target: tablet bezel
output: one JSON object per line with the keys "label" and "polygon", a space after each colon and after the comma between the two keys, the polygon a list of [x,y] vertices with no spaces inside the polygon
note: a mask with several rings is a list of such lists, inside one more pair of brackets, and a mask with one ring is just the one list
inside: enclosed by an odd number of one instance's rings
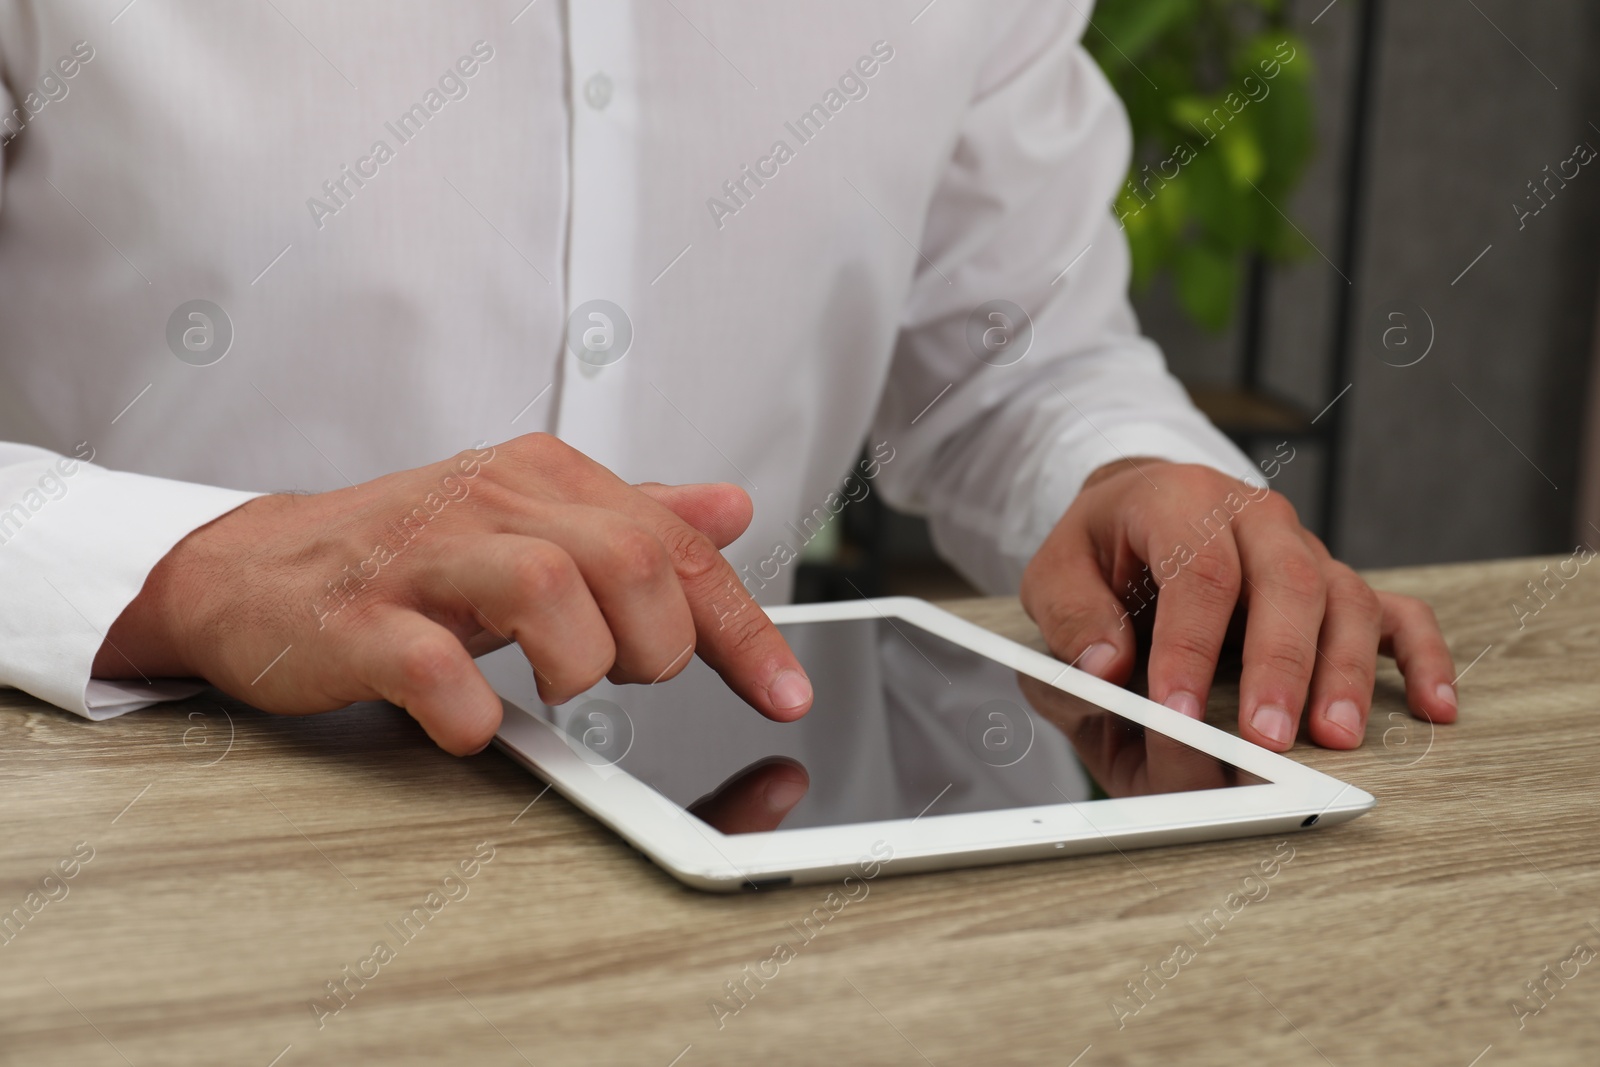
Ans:
{"label": "tablet bezel", "polygon": [[508,701],[496,744],[682,882],[699,889],[723,891],[825,881],[955,867],[1288,831],[1349,820],[1374,807],[1375,798],[1362,790],[1179,713],[978,626],[928,602],[905,596],[777,607],[766,612],[778,624],[878,618],[901,619],[1264,779],[1268,784],[942,815],[930,796],[930,809],[917,818],[728,835],[718,832],[620,767],[580,759],[567,735],[540,717]]}

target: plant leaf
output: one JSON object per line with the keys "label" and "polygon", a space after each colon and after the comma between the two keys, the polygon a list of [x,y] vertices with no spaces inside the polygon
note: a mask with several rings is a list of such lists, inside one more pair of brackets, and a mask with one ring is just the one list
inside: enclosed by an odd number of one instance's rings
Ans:
{"label": "plant leaf", "polygon": [[1238,286],[1239,266],[1237,259],[1205,243],[1195,243],[1179,248],[1175,261],[1177,292],[1183,309],[1201,326],[1215,332],[1223,330],[1231,319]]}
{"label": "plant leaf", "polygon": [[1158,37],[1195,18],[1196,0],[1102,0],[1091,13],[1092,25],[1086,32],[1091,52],[1102,61],[1102,66],[1118,63],[1136,62]]}

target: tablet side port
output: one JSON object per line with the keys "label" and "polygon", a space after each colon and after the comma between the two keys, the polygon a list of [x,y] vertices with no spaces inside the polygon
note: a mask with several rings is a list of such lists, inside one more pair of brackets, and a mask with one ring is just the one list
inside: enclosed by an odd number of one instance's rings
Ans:
{"label": "tablet side port", "polygon": [[742,883],[741,889],[745,891],[757,891],[791,885],[793,881],[792,876],[780,876],[776,877],[748,880]]}

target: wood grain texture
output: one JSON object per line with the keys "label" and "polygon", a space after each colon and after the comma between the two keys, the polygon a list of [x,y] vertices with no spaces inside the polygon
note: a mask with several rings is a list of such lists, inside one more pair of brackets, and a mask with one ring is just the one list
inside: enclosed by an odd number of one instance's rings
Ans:
{"label": "wood grain texture", "polygon": [[[1263,838],[880,880],[805,944],[790,930],[824,900],[822,885],[729,897],[687,891],[495,751],[460,761],[435,750],[403,714],[374,706],[296,720],[203,698],[94,725],[8,691],[0,695],[0,919],[81,843],[94,854],[0,949],[0,1062],[11,1064],[367,1063],[604,1064],[1024,1063],[1535,1064],[1591,1063],[1600,1042],[1600,958],[1551,990],[1540,1013],[1519,1018],[1510,1005],[1582,943],[1600,950],[1600,795],[1595,791],[1600,660],[1600,577],[1585,571],[1522,629],[1509,605],[1546,560],[1375,572],[1374,584],[1430,598],[1463,668],[1461,724],[1434,730],[1405,716],[1393,665],[1385,668],[1366,747],[1350,754],[1297,747],[1291,756],[1375,793],[1379,808],[1350,824],[1292,836],[1293,860],[1206,945],[1190,930],[1275,852],[1276,839]],[[494,853],[408,944],[388,929],[487,842]],[[784,939],[799,948],[721,1029],[708,1005]],[[399,948],[321,1029],[311,1004],[382,939]],[[1200,947],[1120,1028],[1111,1004],[1182,941]],[[1040,646],[1014,600],[951,604],[990,628]],[[1236,693],[1225,686],[1212,696],[1212,722],[1228,726]]]}

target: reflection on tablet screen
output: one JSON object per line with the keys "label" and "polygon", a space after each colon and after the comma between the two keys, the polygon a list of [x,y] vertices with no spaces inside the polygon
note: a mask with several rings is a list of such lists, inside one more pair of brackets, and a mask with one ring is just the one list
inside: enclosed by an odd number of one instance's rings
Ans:
{"label": "reflection on tablet screen", "polygon": [[1265,784],[1263,779],[967,650],[902,618],[789,623],[779,627],[810,676],[816,694],[812,710],[798,722],[783,725],[762,718],[696,657],[676,678],[651,686],[599,685],[556,709],[539,703],[528,665],[497,656],[489,677],[503,697],[553,723],[575,741],[577,753],[591,763],[613,763],[725,834],[816,827],[1123,797]]}

